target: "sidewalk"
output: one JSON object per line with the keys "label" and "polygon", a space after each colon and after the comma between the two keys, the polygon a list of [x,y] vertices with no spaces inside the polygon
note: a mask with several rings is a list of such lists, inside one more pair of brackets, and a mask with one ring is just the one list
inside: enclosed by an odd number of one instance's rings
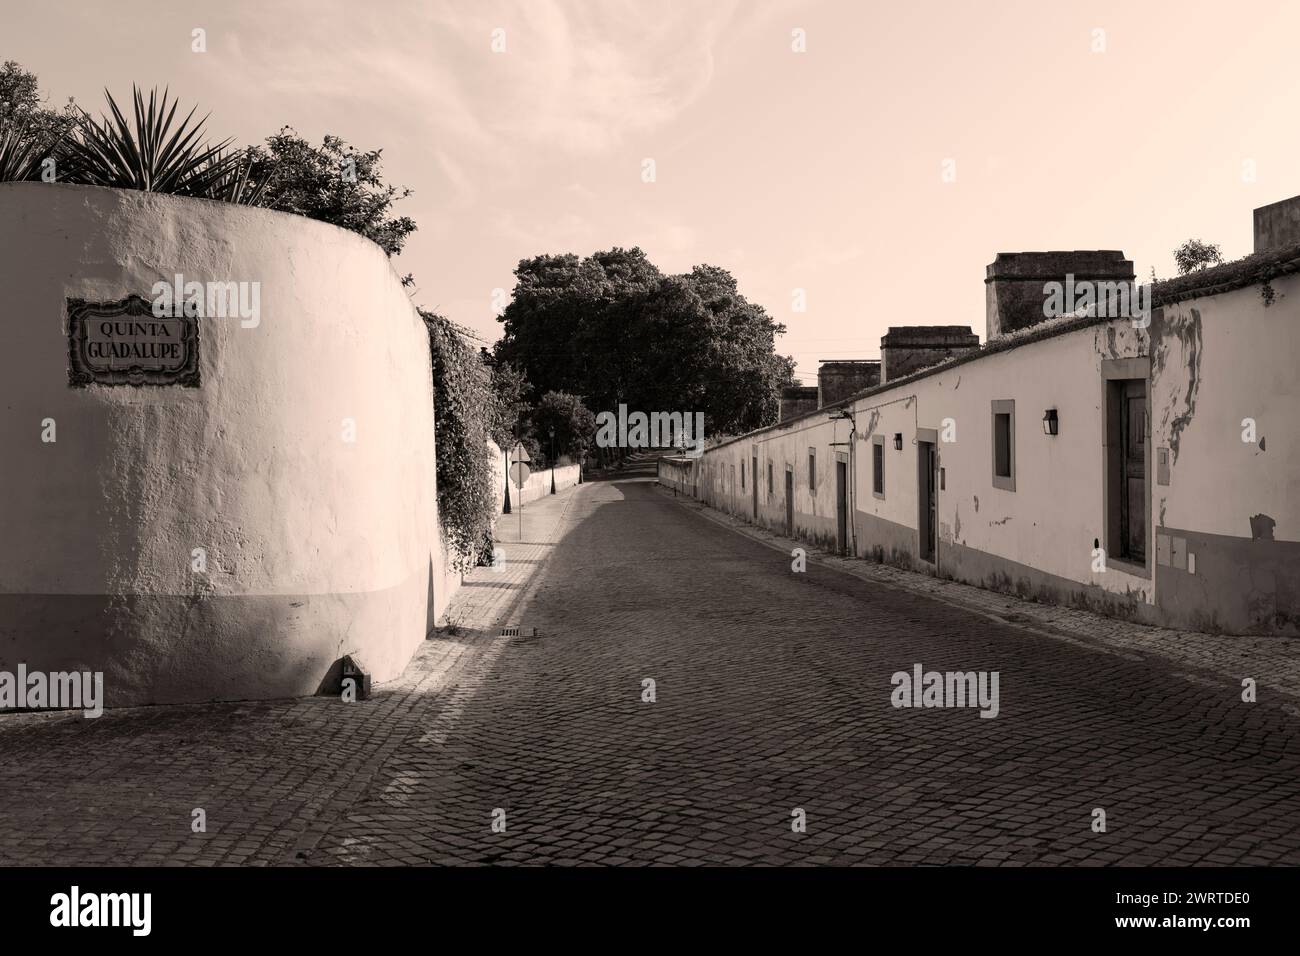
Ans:
{"label": "sidewalk", "polygon": [[[1183,669],[1180,676],[1220,688],[1231,687],[1239,695],[1243,677],[1256,680],[1258,700],[1275,694],[1287,701],[1281,708],[1293,716],[1300,716],[1300,639],[1277,636],[1233,636],[1151,627],[1064,606],[1043,604],[1009,595],[857,558],[845,558],[817,548],[805,541],[787,538],[685,496],[677,496],[675,502],[705,518],[789,555],[793,548],[804,548],[810,569],[819,564],[872,583],[912,591],[1055,640],[1075,643],[1097,651],[1139,662],[1153,656]],[[661,494],[673,498],[671,487],[656,485]]]}
{"label": "sidewalk", "polygon": [[[514,623],[539,581],[539,573],[562,534],[571,505],[582,496],[587,485],[577,485],[514,510],[513,514],[500,516],[493,531],[498,561],[493,567],[477,567],[467,574],[437,630],[431,634],[399,680],[382,686],[384,690],[406,690],[411,681],[426,705],[420,709],[419,721],[404,740],[405,759],[396,761],[382,776],[371,776],[383,803],[420,788],[421,754],[434,755],[445,745],[472,699],[491,675],[497,659],[514,638],[502,629]],[[422,846],[423,835],[382,825],[354,803],[346,816],[350,836],[322,840],[314,864],[351,865],[425,864],[429,862]]]}
{"label": "sidewalk", "polygon": [[466,576],[440,624],[439,632],[455,633],[495,628],[512,622],[507,619],[518,607],[538,567],[543,563],[562,531],[564,518],[571,504],[587,485],[576,485],[520,506],[516,503],[511,514],[499,516],[494,528],[497,561],[493,567],[477,567]]}
{"label": "sidewalk", "polygon": [[[451,607],[460,628],[441,627],[426,638],[400,677],[374,686],[373,698],[349,704],[331,696],[111,709],[93,721],[67,711],[7,715],[0,722],[0,865],[228,865],[298,865],[353,861],[364,856],[347,850],[353,809],[374,791],[402,785],[393,776],[393,762],[419,742],[444,740],[503,647],[498,628],[519,611],[560,529],[566,508],[584,492],[579,487],[525,506],[522,543],[518,543],[518,515],[508,516],[497,526],[508,556],[504,569],[478,568],[467,576]],[[206,831],[194,832],[191,823],[195,808],[205,811]],[[395,856],[390,862],[424,862]]]}

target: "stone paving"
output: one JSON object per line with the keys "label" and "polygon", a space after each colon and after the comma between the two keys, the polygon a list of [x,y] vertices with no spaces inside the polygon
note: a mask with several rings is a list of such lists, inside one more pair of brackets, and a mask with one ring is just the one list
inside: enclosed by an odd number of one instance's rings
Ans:
{"label": "stone paving", "polygon": [[[459,592],[449,619],[462,622],[451,634],[446,627],[429,636],[400,679],[375,686],[371,700],[351,703],[325,698],[114,709],[91,721],[68,713],[11,714],[0,717],[0,865],[288,865],[314,862],[316,846],[326,832],[347,824],[346,811],[372,787],[395,749],[434,733],[458,701],[457,675],[486,665],[502,645],[492,626],[512,614],[549,550],[557,522],[574,496],[572,490],[525,507],[521,544],[517,511],[497,524],[506,559],[503,567],[476,569]],[[193,810],[205,812],[207,832],[193,833]]]}
{"label": "stone paving", "polygon": [[[1300,750],[1294,718],[1275,704],[1244,704],[1230,685],[1212,686],[1167,663],[1040,634],[897,587],[871,586],[825,566],[791,574],[789,557],[702,520],[643,481],[588,485],[570,512],[541,584],[519,618],[524,630],[475,681],[452,734],[427,747],[405,747],[349,818],[348,836],[322,847],[339,863],[415,861],[456,864],[715,864],[974,863],[992,865],[1300,862]],[[889,705],[890,674],[918,662],[937,669],[999,669],[1003,711],[991,721],[968,709],[896,710]],[[1107,833],[1092,832],[1093,809],[1106,810]],[[792,812],[805,811],[807,832],[792,832]],[[642,700],[646,678],[655,680],[655,702]],[[492,832],[493,814],[503,811],[506,832]]]}
{"label": "stone paving", "polygon": [[[673,500],[728,528],[790,555],[792,548],[803,548],[810,561],[847,573],[868,582],[902,588],[1064,640],[1081,640],[1097,651],[1129,655],[1133,661],[1156,657],[1185,669],[1187,678],[1240,688],[1242,677],[1252,677],[1265,692],[1283,698],[1278,705],[1300,717],[1300,639],[1281,636],[1227,636],[1149,626],[1074,608],[1023,600],[1017,597],[892,566],[834,554],[777,533],[682,495]],[[671,489],[660,486],[660,493],[673,498]]]}
{"label": "stone paving", "polygon": [[[99,718],[17,715],[0,721],[0,863],[327,864],[923,864],[1042,865],[1300,863],[1300,742],[1294,709],[1274,688],[1290,679],[1265,670],[1290,652],[1233,649],[1262,684],[1259,704],[1241,702],[1236,658],[1217,656],[1224,639],[1181,639],[1205,651],[1171,656],[1122,635],[1101,640],[1082,619],[1035,620],[1033,606],[977,590],[990,607],[965,607],[948,589],[924,594],[923,582],[872,580],[872,565],[811,561],[806,574],[791,573],[789,552],[722,527],[647,481],[590,483],[527,508],[521,544],[513,515],[498,526],[507,564],[470,575],[449,615],[457,630],[429,639],[405,675],[356,705],[327,699],[114,710]],[[986,720],[973,708],[894,709],[890,676],[917,663],[927,670],[999,671],[1000,713]],[[206,809],[208,833],[190,832],[194,807]],[[1096,808],[1105,809],[1107,832],[1092,832]],[[796,811],[806,814],[806,833],[791,830]],[[518,637],[499,633],[502,623],[520,625]]]}

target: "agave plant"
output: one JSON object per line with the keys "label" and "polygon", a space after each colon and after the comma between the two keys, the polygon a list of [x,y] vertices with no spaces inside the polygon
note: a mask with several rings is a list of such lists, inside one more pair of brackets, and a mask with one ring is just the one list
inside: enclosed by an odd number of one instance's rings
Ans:
{"label": "agave plant", "polygon": [[50,152],[45,141],[32,124],[21,118],[0,112],[0,182],[22,181],[39,179],[43,160]]}
{"label": "agave plant", "polygon": [[128,121],[108,90],[104,90],[112,116],[97,121],[82,109],[75,135],[66,143],[65,158],[69,166],[69,180],[78,183],[209,198],[237,197],[227,201],[245,202],[261,189],[249,189],[243,152],[227,152],[230,139],[211,146],[201,139],[206,117],[193,124],[195,109],[175,124],[177,101],[169,102],[167,89],[159,101],[156,89],[150,92],[147,105],[139,88],[133,86],[134,122]]}
{"label": "agave plant", "polygon": [[206,186],[201,195],[205,198],[247,206],[263,206],[268,204],[267,189],[270,183],[274,168],[261,161],[257,151],[251,148],[228,156],[223,150],[207,162],[219,170],[217,175],[209,178],[206,166],[197,177],[206,182]]}

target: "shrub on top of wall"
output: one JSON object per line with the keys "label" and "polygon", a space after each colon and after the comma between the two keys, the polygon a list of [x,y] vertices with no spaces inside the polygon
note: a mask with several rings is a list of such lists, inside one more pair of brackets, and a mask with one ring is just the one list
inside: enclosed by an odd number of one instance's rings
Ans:
{"label": "shrub on top of wall", "polygon": [[[391,257],[398,255],[417,224],[409,217],[391,215],[394,202],[412,194],[410,189],[387,184],[382,177],[381,150],[361,151],[335,136],[326,135],[319,147],[312,146],[288,126],[267,139],[264,147],[235,148],[229,138],[211,146],[204,138],[205,117],[194,121],[196,109],[179,115],[177,101],[154,89],[147,97],[134,86],[131,104],[123,109],[105,89],[109,113],[97,120],[71,101],[62,113],[43,108],[37,77],[11,60],[0,66],[0,181],[43,181],[139,190],[271,208],[338,225],[374,241]],[[412,275],[401,278],[404,285],[414,284]]]}
{"label": "shrub on top of wall", "polygon": [[462,572],[492,557],[492,528],[497,504],[493,484],[493,463],[488,447],[488,428],[496,402],[489,371],[478,353],[443,315],[420,309],[429,334],[433,371],[435,418],[438,513],[444,539],[452,553],[453,567]]}
{"label": "shrub on top of wall", "polygon": [[[133,86],[132,104],[125,112],[105,89],[110,114],[97,120],[71,102],[63,114],[42,108],[36,76],[9,60],[0,67],[0,181],[41,180],[173,194],[283,210],[351,230],[378,244],[390,258],[399,254],[416,225],[409,217],[391,217],[392,203],[409,195],[411,190],[388,185],[381,177],[381,151],[363,152],[328,134],[318,149],[287,127],[268,139],[266,148],[233,149],[229,139],[212,146],[203,139],[205,119],[194,122],[194,109],[178,117],[178,107],[167,91],[146,95]],[[498,369],[497,379],[453,323],[435,313],[419,310],[429,333],[435,394],[437,493],[440,524],[453,567],[460,572],[491,559],[495,500],[493,462],[487,446],[490,432],[503,442],[517,425],[526,381],[508,365]],[[409,274],[401,279],[403,286],[414,282]]]}

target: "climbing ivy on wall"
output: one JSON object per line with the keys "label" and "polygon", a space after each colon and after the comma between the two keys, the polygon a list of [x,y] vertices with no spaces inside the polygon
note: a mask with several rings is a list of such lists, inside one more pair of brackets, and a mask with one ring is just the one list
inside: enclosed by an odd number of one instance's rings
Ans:
{"label": "climbing ivy on wall", "polygon": [[443,535],[456,569],[462,571],[490,560],[492,552],[492,524],[496,509],[491,453],[487,444],[496,402],[490,375],[477,350],[469,344],[448,319],[435,313],[419,309],[429,333],[433,372],[438,508]]}

